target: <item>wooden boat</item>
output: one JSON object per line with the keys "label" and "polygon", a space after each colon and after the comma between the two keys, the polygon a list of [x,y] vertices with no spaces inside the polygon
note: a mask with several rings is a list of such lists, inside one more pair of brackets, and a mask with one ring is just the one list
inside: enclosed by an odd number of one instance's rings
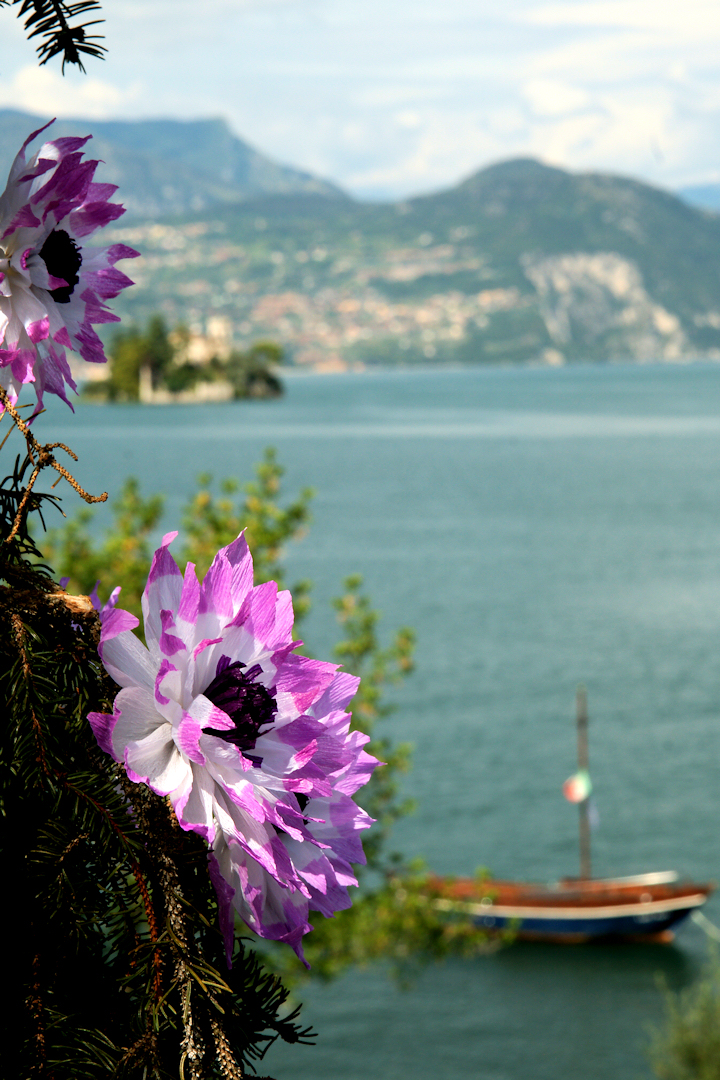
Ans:
{"label": "wooden boat", "polygon": [[489,880],[451,879],[432,878],[427,885],[438,910],[471,916],[477,927],[490,932],[511,931],[520,939],[567,943],[578,943],[598,939],[671,941],[675,927],[704,904],[715,886],[681,881],[675,872],[662,872],[610,879],[565,879],[550,885]]}
{"label": "wooden boat", "polygon": [[564,789],[568,798],[578,803],[580,818],[580,877],[564,879],[549,885],[485,879],[466,879],[430,878],[427,887],[436,907],[444,912],[470,915],[478,927],[490,932],[509,931],[522,939],[569,943],[606,939],[671,941],[675,927],[701,908],[715,888],[713,883],[699,884],[681,880],[676,872],[657,872],[625,877],[597,879],[591,876],[590,837],[590,784],[588,768],[587,705],[585,689],[580,686],[577,696],[578,773],[567,781]]}

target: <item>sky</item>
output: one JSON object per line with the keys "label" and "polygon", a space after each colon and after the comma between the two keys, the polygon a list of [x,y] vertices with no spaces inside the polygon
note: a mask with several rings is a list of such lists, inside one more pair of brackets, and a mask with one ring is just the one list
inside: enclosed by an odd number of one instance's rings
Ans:
{"label": "sky", "polygon": [[448,187],[486,165],[517,156],[529,156],[576,171],[601,171],[627,175],[668,188],[720,181],[720,3],[716,0],[555,0],[409,0],[103,0],[108,60],[88,60],[86,76],[73,72],[62,79],[58,60],[41,69],[12,9],[0,9],[0,106],[59,116],[91,118],[225,117],[236,134],[273,158],[335,181],[360,199],[393,199]]}

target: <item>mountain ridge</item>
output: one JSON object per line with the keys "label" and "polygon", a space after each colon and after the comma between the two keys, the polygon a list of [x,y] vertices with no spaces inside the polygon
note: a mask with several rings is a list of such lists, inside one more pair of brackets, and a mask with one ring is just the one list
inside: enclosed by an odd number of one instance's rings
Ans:
{"label": "mountain ridge", "polygon": [[[224,320],[223,337],[242,349],[261,337],[280,340],[295,363],[335,370],[374,363],[483,362],[682,359],[693,356],[720,358],[720,217],[691,206],[676,195],[630,178],[603,173],[575,173],[523,157],[481,168],[452,187],[392,203],[360,203],[327,182],[269,160],[233,134],[223,120],[58,121],[54,133],[94,131],[93,153],[106,160],[98,176],[119,183],[129,213],[102,237],[126,242],[144,252],[130,270],[141,287],[125,292],[116,306],[123,315],[139,321],[160,310],[170,323],[183,322],[204,333],[212,320]],[[16,111],[0,110],[0,146],[16,148],[40,120]]]}
{"label": "mountain ridge", "polygon": [[[236,136],[223,118],[188,121],[169,119],[91,121],[84,119],[57,119],[41,138],[50,139],[80,132],[94,135],[86,151],[103,162],[102,174],[104,181],[118,184],[129,217],[152,218],[205,210],[215,205],[236,202],[269,192],[286,193],[301,192],[318,194],[330,198],[348,198],[338,186],[305,172],[277,163]],[[0,109],[0,170],[8,171],[13,157],[27,136],[50,120],[15,110]]]}
{"label": "mountain ridge", "polygon": [[[570,360],[720,358],[720,218],[693,208],[673,194],[632,179],[601,173],[572,173],[529,159],[515,159],[479,170],[450,189],[389,204],[369,204],[302,193],[263,196],[204,215],[166,221],[162,239],[141,228],[114,232],[145,250],[147,299],[172,319],[186,319],[198,326],[214,315],[229,319],[238,346],[268,335],[284,342],[298,363],[338,369],[360,363],[565,361]],[[135,317],[149,309],[136,301]]]}

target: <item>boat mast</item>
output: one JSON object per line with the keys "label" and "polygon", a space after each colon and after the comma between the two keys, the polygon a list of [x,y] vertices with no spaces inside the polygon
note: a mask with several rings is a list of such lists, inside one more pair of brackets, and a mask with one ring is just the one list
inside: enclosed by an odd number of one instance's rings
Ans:
{"label": "boat mast", "polygon": [[[581,683],[576,690],[576,709],[578,760],[578,770],[589,774],[588,733],[587,690]],[[591,879],[590,831],[589,810],[589,795],[578,804],[579,812],[580,872],[581,879]]]}

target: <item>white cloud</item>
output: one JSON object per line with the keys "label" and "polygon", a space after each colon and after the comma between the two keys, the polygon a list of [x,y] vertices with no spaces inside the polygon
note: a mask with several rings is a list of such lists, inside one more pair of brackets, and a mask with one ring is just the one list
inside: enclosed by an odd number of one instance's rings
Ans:
{"label": "white cloud", "polygon": [[647,29],[657,33],[669,31],[677,38],[677,34],[695,39],[706,33],[720,34],[720,8],[715,0],[692,0],[679,4],[673,0],[575,0],[569,3],[544,4],[522,16],[525,21],[538,25],[559,27],[582,26],[593,29],[610,27],[617,28]]}
{"label": "white cloud", "polygon": [[355,107],[393,107],[401,105],[414,104],[425,101],[434,101],[447,95],[447,88],[440,86],[426,84],[421,81],[406,81],[398,82],[384,81],[380,83],[361,87],[351,93],[350,99]]}
{"label": "white cloud", "polygon": [[0,10],[0,104],[42,113],[96,117],[225,115],[239,134],[273,157],[328,176],[361,194],[399,196],[448,184],[492,161],[528,153],[570,168],[621,172],[670,186],[715,175],[720,167],[720,2],[713,0],[565,0],[515,0],[504,8],[494,0],[373,0],[203,0],[104,0],[108,62],[88,62],[89,75],[61,78],[58,65],[37,69],[13,11]]}
{"label": "white cloud", "polygon": [[71,73],[63,77],[54,69],[29,65],[20,69],[10,80],[0,79],[0,105],[43,115],[71,116],[76,115],[95,119],[106,118],[121,112],[126,105],[140,96],[139,85],[124,92],[111,84],[94,77],[83,76]]}
{"label": "white cloud", "polygon": [[[386,148],[386,153],[377,155],[375,164],[369,168],[359,168],[347,178],[351,189],[366,197],[381,197],[390,192],[399,196],[404,193],[433,190],[457,181],[475,170],[479,163],[491,161],[503,156],[503,139],[481,122],[482,118],[470,112],[449,116],[437,109],[424,116],[422,127],[416,132],[401,133],[375,129],[382,147]],[[398,152],[393,160],[387,152],[394,137]]]}
{"label": "white cloud", "polygon": [[423,119],[419,112],[411,110],[402,110],[394,114],[394,120],[398,127],[411,130],[417,130],[423,126]]}
{"label": "white cloud", "polygon": [[[321,168],[361,195],[401,195],[447,184],[491,161],[528,153],[569,168],[620,172],[669,186],[704,178],[720,166],[716,137],[720,129],[720,6],[716,0],[688,0],[681,6],[667,0],[587,0],[550,4],[533,0],[519,0],[506,12],[485,0],[450,0],[441,6],[421,0],[412,5],[398,0],[386,16],[381,0],[353,4],[347,0],[325,0],[324,15],[332,10],[342,31],[321,39],[322,49],[305,37],[293,55],[280,48],[273,52],[272,67],[282,84],[301,96],[290,107],[297,119],[279,124],[275,141],[265,108],[256,116],[241,106],[235,110],[239,128],[286,159]],[[392,34],[404,18],[406,33]],[[351,45],[345,35],[349,26],[356,36]]]}
{"label": "white cloud", "polygon": [[543,116],[560,116],[586,107],[591,99],[584,89],[559,80],[542,78],[529,80],[523,88],[525,96],[529,102],[535,114]]}

